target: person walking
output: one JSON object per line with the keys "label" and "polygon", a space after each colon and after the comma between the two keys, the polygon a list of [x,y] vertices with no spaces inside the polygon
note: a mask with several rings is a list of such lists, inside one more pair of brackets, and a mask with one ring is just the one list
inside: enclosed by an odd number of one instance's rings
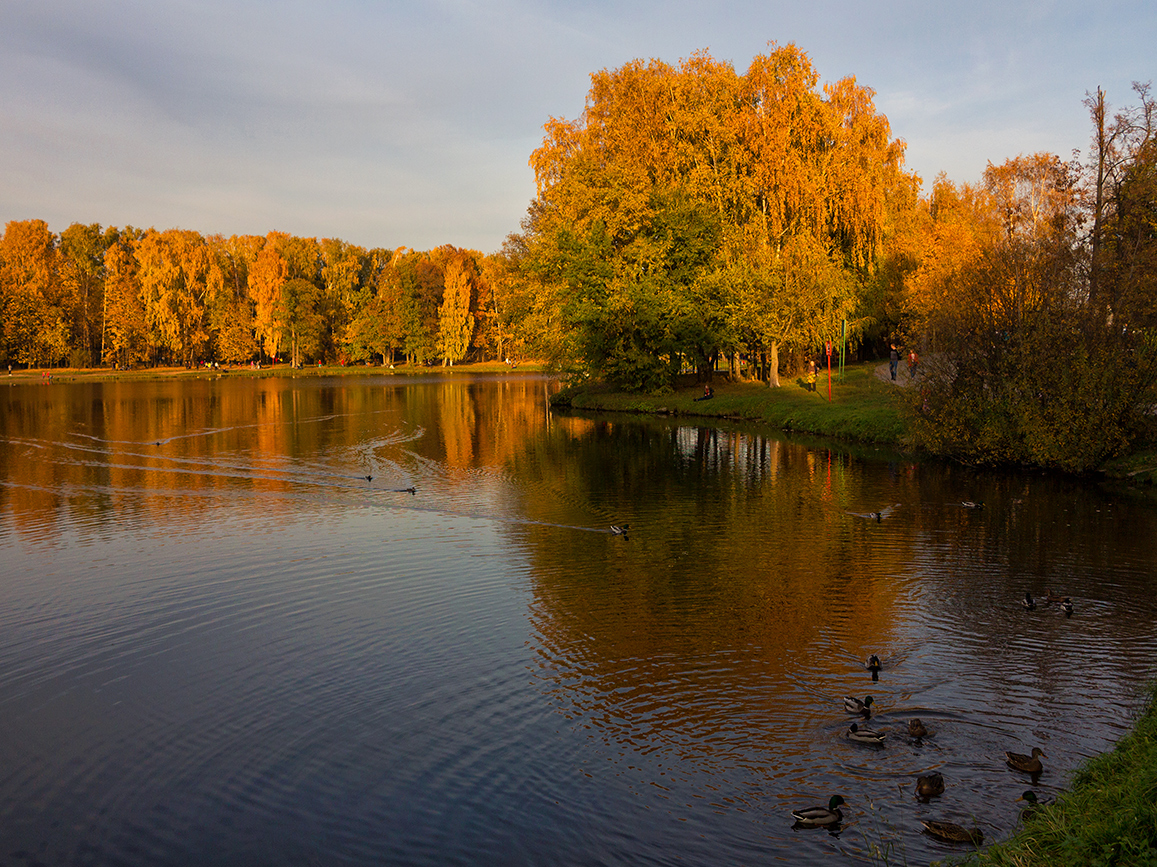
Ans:
{"label": "person walking", "polygon": [[910,379],[914,379],[916,375],[918,362],[919,358],[917,353],[913,347],[908,354],[908,366],[910,377]]}
{"label": "person walking", "polygon": [[897,378],[897,373],[900,356],[899,351],[894,343],[890,345],[890,376],[894,382]]}

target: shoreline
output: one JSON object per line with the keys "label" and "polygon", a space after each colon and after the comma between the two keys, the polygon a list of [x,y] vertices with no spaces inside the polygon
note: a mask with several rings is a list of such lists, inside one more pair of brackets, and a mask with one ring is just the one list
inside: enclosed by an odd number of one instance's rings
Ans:
{"label": "shoreline", "polygon": [[6,379],[13,384],[33,384],[53,382],[137,381],[183,379],[256,378],[280,377],[285,378],[349,376],[407,376],[464,373],[541,373],[545,369],[539,362],[519,362],[515,367],[501,362],[478,362],[451,366],[434,366],[416,367],[408,365],[388,366],[359,364],[339,365],[310,365],[294,368],[287,363],[260,367],[238,366],[213,368],[205,367],[140,367],[120,370],[103,367],[91,368],[35,368],[9,371],[6,378],[0,369],[0,381]]}
{"label": "shoreline", "polygon": [[[901,364],[896,382],[889,379],[887,361],[874,360],[847,364],[842,379],[833,371],[830,402],[826,370],[811,384],[802,375],[782,377],[780,388],[769,388],[764,382],[732,382],[721,376],[714,383],[714,397],[701,401],[702,389],[692,374],[681,378],[678,389],[661,396],[618,392],[594,382],[579,388],[564,388],[552,397],[551,406],[576,410],[684,417],[768,425],[782,431],[892,449],[898,453],[915,454],[920,452],[906,432],[899,396],[911,384],[905,365]],[[452,376],[456,374],[544,374],[547,367],[540,361],[518,362],[515,366],[495,361],[463,364],[450,367],[398,365],[394,367],[362,364],[307,366],[296,369],[287,364],[256,368],[245,366],[218,368],[148,367],[125,370],[102,368],[43,368],[12,370],[6,378],[10,385],[188,379],[275,378],[393,376]],[[1123,493],[1146,493],[1157,497],[1157,445],[1150,444],[1102,463],[1095,474],[1124,488]]]}

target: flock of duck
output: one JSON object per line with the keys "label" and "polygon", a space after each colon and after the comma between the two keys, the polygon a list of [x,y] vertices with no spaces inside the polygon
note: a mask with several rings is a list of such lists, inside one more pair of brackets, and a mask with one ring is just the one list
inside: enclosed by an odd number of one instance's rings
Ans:
{"label": "flock of duck", "polygon": [[[830,831],[837,829],[843,818],[840,806],[846,803],[843,797],[837,794],[832,796],[827,806],[817,806],[791,811],[797,828],[827,827]],[[936,820],[922,820],[921,824],[931,836],[951,843],[965,843],[978,846],[983,842],[983,832],[978,828],[967,828],[951,822]],[[1013,770],[1028,774],[1035,786],[1043,770],[1041,758],[1046,756],[1039,747],[1033,747],[1030,755],[1009,751],[1005,752],[1006,764]],[[917,778],[915,788],[916,796],[925,802],[944,793],[945,783],[942,773],[932,773]],[[846,738],[855,743],[871,746],[883,746],[886,736],[884,732],[861,727],[860,722],[853,722],[846,733]],[[843,697],[844,710],[866,722],[870,718],[873,698],[869,696],[863,698]],[[908,720],[907,735],[918,743],[932,734],[919,718]],[[1067,618],[1074,612],[1070,597],[1048,593],[1045,604],[1057,603]],[[1026,816],[1046,802],[1040,801],[1032,790],[1026,790],[1019,799],[1028,803],[1021,816]],[[872,674],[873,681],[877,680],[882,666],[880,658],[872,653],[866,667]],[[1021,605],[1028,611],[1036,610],[1037,603],[1027,591]]]}

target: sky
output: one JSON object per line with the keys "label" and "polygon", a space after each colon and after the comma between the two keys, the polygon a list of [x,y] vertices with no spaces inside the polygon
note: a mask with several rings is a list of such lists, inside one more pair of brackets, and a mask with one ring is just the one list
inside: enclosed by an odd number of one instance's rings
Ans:
{"label": "sky", "polygon": [[0,222],[43,218],[56,233],[73,223],[191,229],[207,234],[265,234],[273,230],[373,247],[427,249],[446,244],[493,253],[519,225],[536,190],[528,161],[550,117],[580,117],[593,72],[652,57],[674,64],[702,49],[741,72],[773,43],[803,48],[824,82],[850,76],[876,92],[875,107],[889,118],[893,136],[907,142],[906,166],[920,175],[927,190],[940,171],[956,182],[978,182],[986,166],[1025,153],[1087,151],[1091,131],[1084,96],[1100,86],[1114,108],[1136,103],[1132,82],[1157,79],[1157,2],[1142,0],[941,3],[846,0],[718,0],[714,3],[648,0],[384,0],[119,0],[0,0]]}

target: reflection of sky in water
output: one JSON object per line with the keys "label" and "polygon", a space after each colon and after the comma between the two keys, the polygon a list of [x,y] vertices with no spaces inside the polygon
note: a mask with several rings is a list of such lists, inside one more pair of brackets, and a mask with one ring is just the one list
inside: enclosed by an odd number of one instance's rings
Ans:
{"label": "reflection of sky in water", "polygon": [[[947,852],[920,834],[921,817],[979,823],[991,840],[1010,832],[1027,779],[1003,766],[1003,750],[1045,749],[1044,794],[1124,731],[1157,652],[1153,584],[1154,509],[1074,482],[873,459],[873,449],[809,447],[734,425],[711,431],[671,420],[546,416],[542,379],[496,382],[275,380],[12,388],[0,425],[0,703],[5,729],[0,758],[12,772],[0,790],[12,842],[48,863],[175,862],[214,852],[238,860],[288,863],[337,857],[353,862],[684,862],[826,861],[834,850],[860,861],[879,827],[915,862]],[[839,791],[849,800],[842,836],[791,831],[788,811]],[[842,695],[874,696],[872,727],[889,733],[884,750],[849,744]],[[1050,589],[1073,596],[1077,612],[1067,620],[1053,604],[1026,614],[1018,598]],[[913,800],[914,775],[935,769],[946,775],[947,793],[926,806]],[[901,734],[914,715],[934,731],[919,744]],[[873,651],[885,661],[877,683],[863,665]],[[610,524],[631,524],[630,539],[611,535]]]}

